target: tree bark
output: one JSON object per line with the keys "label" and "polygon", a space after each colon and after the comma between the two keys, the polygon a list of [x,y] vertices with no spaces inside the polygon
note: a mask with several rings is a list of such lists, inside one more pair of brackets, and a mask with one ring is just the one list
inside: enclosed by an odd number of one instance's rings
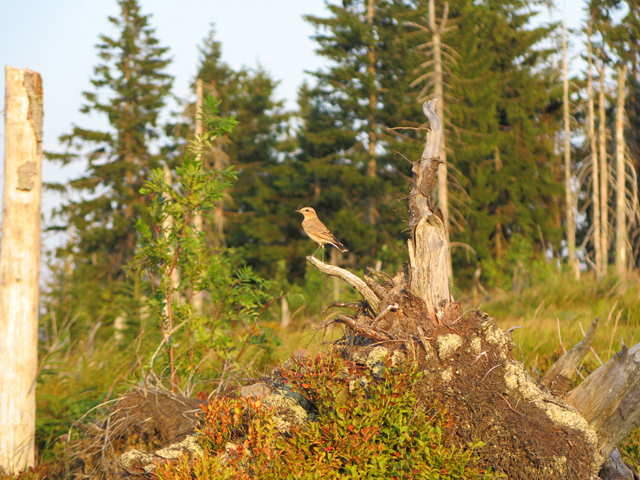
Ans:
{"label": "tree bark", "polygon": [[408,241],[409,262],[411,273],[410,287],[425,301],[432,316],[442,303],[450,300],[448,267],[449,249],[445,226],[442,219],[436,215],[432,207],[430,198],[438,166],[440,162],[438,155],[441,143],[442,125],[435,111],[435,107],[440,98],[436,97],[423,104],[423,110],[430,122],[431,129],[427,136],[425,147],[420,161],[413,163],[413,184],[409,197],[409,225],[411,232],[411,237]]}
{"label": "tree bark", "polygon": [[588,132],[590,144],[592,171],[592,182],[593,242],[595,255],[596,277],[600,279],[604,276],[605,270],[603,266],[601,234],[600,215],[600,197],[599,168],[597,146],[597,141],[595,133],[595,115],[592,66],[593,68],[593,57],[591,37],[592,33],[592,25],[590,21],[587,30],[588,54],[588,82],[587,86],[588,100]]}
{"label": "tree bark", "polygon": [[[368,72],[371,82],[371,89],[369,97],[369,107],[368,134],[369,140],[368,145],[369,161],[367,167],[367,176],[374,179],[377,175],[377,156],[376,152],[377,142],[377,124],[375,116],[377,108],[377,90],[375,81],[376,69],[376,58],[374,40],[375,42],[374,29],[375,0],[367,0],[367,20],[370,30],[371,40],[369,45],[368,58]],[[366,216],[367,222],[373,226],[376,222],[377,214],[373,198],[370,195],[367,199]]]}
{"label": "tree bark", "polygon": [[35,464],[35,388],[37,372],[37,352],[41,218],[43,95],[40,74],[26,69],[16,69],[6,66],[4,187],[2,236],[0,252],[0,357],[2,364],[0,371],[0,467],[9,472],[15,472]]}
{"label": "tree bark", "polygon": [[599,70],[598,68],[600,89],[599,96],[599,149],[600,171],[600,186],[601,230],[601,247],[603,258],[603,269],[604,275],[606,275],[608,264],[609,240],[608,203],[608,193],[609,171],[607,158],[606,133],[605,91],[605,86],[604,82],[605,76],[605,65],[603,59]]}
{"label": "tree bark", "polygon": [[615,128],[616,144],[616,247],[615,260],[616,272],[618,276],[624,275],[627,270],[627,242],[625,205],[626,193],[625,170],[625,151],[624,128],[625,92],[625,82],[627,71],[627,66],[617,68],[618,79],[617,80],[617,98]]}
{"label": "tree bark", "polygon": [[576,256],[575,221],[573,206],[573,198],[571,182],[572,178],[571,172],[570,129],[569,93],[567,47],[566,42],[566,26],[563,22],[563,106],[564,128],[564,159],[565,181],[566,224],[567,234],[568,260],[569,265],[576,278],[579,278],[580,274]]}
{"label": "tree bark", "polygon": [[436,106],[436,113],[442,125],[442,131],[440,139],[439,152],[440,165],[438,171],[438,205],[442,213],[442,220],[446,235],[447,242],[449,246],[447,250],[447,266],[449,279],[453,281],[452,261],[450,251],[450,226],[448,194],[448,175],[446,157],[446,149],[444,105],[443,82],[443,76],[441,36],[445,28],[447,19],[448,5],[445,1],[445,11],[440,26],[436,25],[434,0],[429,0],[429,28],[432,32],[433,40],[434,77],[434,94],[439,100]]}
{"label": "tree bark", "polygon": [[580,410],[583,416],[597,433],[600,452],[604,460],[610,455],[618,444],[640,425],[640,343],[630,349],[623,344],[621,351],[614,355],[611,360],[594,372],[582,383],[567,396],[567,401]]}

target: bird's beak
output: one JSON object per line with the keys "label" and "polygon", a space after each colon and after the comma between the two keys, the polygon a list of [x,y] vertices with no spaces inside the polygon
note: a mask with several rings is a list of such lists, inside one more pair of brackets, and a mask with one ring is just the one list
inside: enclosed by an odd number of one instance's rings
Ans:
{"label": "bird's beak", "polygon": [[296,211],[295,209],[295,212],[300,213],[302,213],[302,210],[301,209],[297,209]]}

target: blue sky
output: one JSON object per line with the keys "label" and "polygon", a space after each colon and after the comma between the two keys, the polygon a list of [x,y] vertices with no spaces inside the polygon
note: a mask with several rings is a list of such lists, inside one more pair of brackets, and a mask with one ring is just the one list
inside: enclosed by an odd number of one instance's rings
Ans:
{"label": "blue sky", "polygon": [[[174,93],[180,97],[188,96],[188,85],[195,73],[198,55],[197,48],[208,33],[211,23],[215,23],[218,39],[222,42],[223,59],[233,67],[262,65],[280,83],[276,96],[285,100],[288,108],[294,109],[297,90],[307,76],[304,71],[320,68],[325,62],[314,53],[315,43],[309,38],[314,29],[301,18],[303,14],[327,15],[323,0],[172,0],[141,0],[144,13],[153,13],[151,21],[162,44],[169,47],[173,61],[168,71],[175,76]],[[7,1],[0,8],[0,64],[20,68],[29,68],[42,74],[44,89],[44,150],[60,150],[57,140],[59,135],[70,132],[74,123],[88,128],[104,126],[106,120],[79,114],[82,103],[81,91],[93,91],[89,81],[97,61],[95,46],[101,33],[114,34],[106,16],[118,14],[116,0],[33,0]],[[568,0],[553,11],[553,19],[561,20],[564,15],[570,27],[577,28],[583,15],[583,1]],[[60,181],[74,176],[82,170],[81,162],[64,169],[45,162],[43,175],[45,181]],[[60,200],[56,195],[45,193],[43,200],[43,212],[48,213]],[[0,142],[0,162],[4,156],[4,142]],[[0,76],[0,89],[4,92],[4,72]],[[541,18],[546,21],[549,17],[546,11]],[[44,243],[52,246],[52,238]]]}

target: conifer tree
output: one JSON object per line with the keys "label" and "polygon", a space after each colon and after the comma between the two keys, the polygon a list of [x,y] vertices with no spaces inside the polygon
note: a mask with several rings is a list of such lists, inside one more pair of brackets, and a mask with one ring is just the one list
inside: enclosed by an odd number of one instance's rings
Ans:
{"label": "conifer tree", "polygon": [[72,149],[81,150],[79,154],[48,155],[65,164],[80,158],[87,162],[84,174],[68,182],[66,189],[77,192],[73,200],[63,205],[59,214],[75,229],[74,260],[77,274],[85,278],[119,281],[124,278],[124,266],[133,257],[136,238],[135,221],[144,214],[146,201],[139,191],[152,169],[161,166],[159,156],[153,152],[153,142],[159,138],[158,119],[170,92],[172,77],[165,72],[170,61],[167,56],[168,48],[160,46],[154,30],[150,25],[150,16],[142,13],[138,0],[118,0],[120,15],[108,19],[119,32],[118,38],[100,34],[100,42],[97,46],[101,63],[94,68],[94,76],[91,81],[96,91],[83,93],[86,102],[81,109],[82,113],[103,115],[109,120],[109,129],[96,130],[75,126],[70,134],[61,136],[60,141]]}
{"label": "conifer tree", "polygon": [[407,2],[392,0],[358,0],[326,5],[331,14],[326,18],[311,16],[305,17],[316,29],[315,39],[318,44],[318,53],[330,61],[328,68],[313,72],[316,85],[304,87],[300,96],[301,115],[304,121],[300,134],[300,152],[296,159],[304,167],[306,178],[299,181],[309,184],[309,191],[299,202],[312,205],[329,225],[340,224],[337,230],[361,266],[380,260],[393,264],[404,244],[402,229],[403,205],[398,201],[405,195],[406,175],[410,175],[410,165],[396,150],[409,158],[406,147],[398,151],[395,147],[416,142],[410,148],[414,152],[419,151],[418,132],[393,132],[388,129],[405,125],[420,126],[424,121],[424,116],[409,86],[413,74],[421,59],[417,41],[408,35],[405,22],[416,21],[420,14]]}
{"label": "conifer tree", "polygon": [[[276,243],[284,244],[284,240],[273,220],[273,210],[278,204],[273,200],[272,183],[274,179],[271,171],[279,162],[279,152],[287,151],[287,143],[282,139],[287,128],[288,115],[284,111],[283,102],[275,99],[275,90],[278,84],[262,67],[233,69],[222,58],[222,45],[215,37],[215,29],[212,25],[210,32],[200,48],[200,61],[195,77],[202,82],[204,95],[212,95],[220,101],[219,108],[223,115],[233,115],[239,123],[231,134],[217,140],[212,149],[202,154],[208,168],[220,170],[227,165],[235,166],[239,177],[215,213],[214,225],[204,225],[214,241],[222,241],[228,246],[242,248],[245,261],[260,271],[273,273],[274,258],[268,247],[276,237]],[[194,131],[195,124],[192,109],[188,109],[189,128]]]}
{"label": "conifer tree", "polygon": [[[543,68],[549,53],[539,45],[552,32],[550,27],[529,28],[532,14],[524,1],[507,1],[480,3],[469,0],[449,1],[449,20],[459,27],[447,34],[447,45],[460,56],[447,74],[446,91],[451,97],[446,114],[451,126],[447,160],[451,170],[450,213],[453,245],[467,244],[477,251],[477,259],[493,277],[499,268],[509,268],[503,257],[498,268],[493,256],[505,257],[512,238],[524,238],[541,252],[547,247],[534,239],[559,240],[558,199],[562,192],[552,138],[559,127],[560,91],[551,83],[551,70]],[[297,168],[306,170],[299,182],[311,185],[304,203],[311,203],[364,266],[382,254],[384,244],[391,245],[392,254],[403,247],[401,200],[410,166],[402,157],[412,160],[419,158],[425,132],[404,129],[388,130],[395,127],[420,127],[425,121],[417,96],[422,86],[409,88],[425,58],[417,47],[431,41],[431,34],[407,28],[407,23],[423,23],[428,11],[427,2],[376,1],[373,26],[367,20],[367,2],[354,0],[329,5],[330,18],[307,17],[316,28],[320,54],[332,61],[329,68],[314,73],[317,84],[301,91],[301,111],[303,118]],[[378,176],[375,181],[366,176],[368,137],[372,103],[365,87],[373,82],[377,87],[376,109],[372,114],[378,129]],[[379,219],[375,229],[365,222],[366,199],[374,193]],[[370,34],[375,38],[376,65],[374,78],[370,78],[367,57]],[[466,250],[454,249],[454,273],[468,264]]]}

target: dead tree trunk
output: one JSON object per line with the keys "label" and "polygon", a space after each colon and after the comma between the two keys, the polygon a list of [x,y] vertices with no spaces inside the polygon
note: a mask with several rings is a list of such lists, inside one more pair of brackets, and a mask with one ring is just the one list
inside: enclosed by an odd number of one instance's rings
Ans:
{"label": "dead tree trunk", "polygon": [[43,96],[40,74],[24,69],[16,69],[6,66],[5,73],[6,84],[4,182],[2,239],[0,249],[0,358],[2,362],[0,369],[0,470],[16,472],[35,463],[35,387],[37,371],[37,352],[41,215]]}
{"label": "dead tree trunk", "polygon": [[580,274],[576,257],[575,220],[574,216],[572,186],[570,140],[570,118],[569,95],[568,66],[566,38],[566,26],[563,22],[563,105],[564,127],[564,161],[565,179],[566,227],[567,233],[568,263],[576,278],[579,278]]}
{"label": "dead tree trunk", "polygon": [[448,281],[449,247],[446,230],[442,218],[436,215],[430,203],[431,191],[436,180],[436,173],[441,162],[438,155],[441,143],[442,126],[434,108],[440,98],[436,97],[423,105],[424,112],[431,124],[431,130],[427,135],[427,141],[420,161],[413,165],[413,185],[408,199],[409,211],[409,225],[412,235],[408,242],[409,262],[412,276],[410,286],[419,296],[425,300],[430,313],[435,321],[436,308],[450,300]]}
{"label": "dead tree trunk", "polygon": [[617,68],[618,79],[617,80],[617,98],[615,128],[616,148],[616,227],[615,258],[616,272],[618,276],[624,275],[627,270],[627,242],[625,205],[626,193],[625,170],[625,151],[624,128],[625,94],[625,82],[627,71],[627,66]]}
{"label": "dead tree trunk", "polygon": [[[367,0],[367,21],[370,31],[370,43],[368,47],[367,59],[368,63],[367,70],[371,80],[371,89],[369,93],[369,106],[368,127],[367,131],[368,137],[368,145],[369,161],[367,167],[367,176],[373,179],[377,176],[377,127],[376,115],[377,107],[377,88],[375,80],[376,70],[376,60],[374,26],[375,6],[375,0]],[[366,212],[366,220],[369,224],[374,225],[378,216],[373,196],[367,197]]]}
{"label": "dead tree trunk", "polygon": [[592,33],[592,25],[590,21],[587,30],[588,54],[588,82],[587,86],[588,100],[588,133],[590,144],[592,171],[593,235],[593,242],[595,255],[596,275],[597,278],[602,278],[605,272],[603,265],[600,218],[601,214],[600,209],[600,197],[599,168],[597,146],[597,141],[595,133],[595,112],[592,69],[593,65],[593,57],[591,37]]}
{"label": "dead tree trunk", "polygon": [[598,69],[600,90],[599,93],[599,133],[598,131],[599,145],[600,175],[600,184],[601,232],[601,247],[603,258],[603,271],[605,276],[608,268],[609,236],[608,207],[608,192],[609,172],[606,148],[606,123],[605,100],[605,86],[604,82],[605,76],[605,65],[603,59],[600,68]]}
{"label": "dead tree trunk", "polygon": [[[573,375],[591,346],[599,321],[594,321],[584,339],[561,358],[538,384],[511,352],[515,347],[510,330],[503,332],[487,314],[478,310],[462,315],[460,304],[452,301],[448,289],[446,262],[446,237],[442,220],[433,213],[430,195],[437,173],[441,126],[434,109],[437,98],[423,105],[431,125],[422,159],[414,163],[412,188],[408,200],[410,224],[409,261],[394,276],[372,269],[362,278],[338,266],[325,264],[311,255],[306,259],[321,272],[342,279],[362,296],[362,302],[334,303],[329,308],[351,308],[352,314],[339,313],[323,326],[338,323],[344,325],[344,336],[333,344],[343,355],[362,365],[379,364],[384,356],[394,361],[410,360],[424,375],[413,387],[419,409],[443,408],[452,421],[447,425],[447,437],[462,448],[481,439],[485,444],[479,452],[484,462],[497,473],[503,473],[511,480],[594,480],[599,471],[601,479],[628,478],[631,473],[616,454],[615,447],[640,421],[640,344],[622,351],[567,395]],[[152,462],[158,456],[129,452],[119,459],[126,469],[140,471],[141,462]],[[284,392],[280,376],[276,382],[248,387],[245,396],[258,391],[268,399],[272,393],[278,397]],[[303,396],[301,400],[292,400],[281,412],[294,409],[314,410]],[[179,451],[180,443],[176,445],[166,450]]]}
{"label": "dead tree trunk", "polygon": [[441,130],[439,150],[440,165],[438,169],[438,204],[442,214],[442,218],[447,240],[447,269],[450,280],[453,276],[452,263],[450,248],[450,218],[448,192],[448,173],[446,157],[446,139],[444,129],[444,87],[441,36],[445,29],[448,15],[448,3],[445,2],[445,7],[443,17],[439,27],[436,22],[434,0],[429,0],[429,27],[433,36],[434,85],[434,94],[439,100],[436,104],[436,113],[441,122]]}

